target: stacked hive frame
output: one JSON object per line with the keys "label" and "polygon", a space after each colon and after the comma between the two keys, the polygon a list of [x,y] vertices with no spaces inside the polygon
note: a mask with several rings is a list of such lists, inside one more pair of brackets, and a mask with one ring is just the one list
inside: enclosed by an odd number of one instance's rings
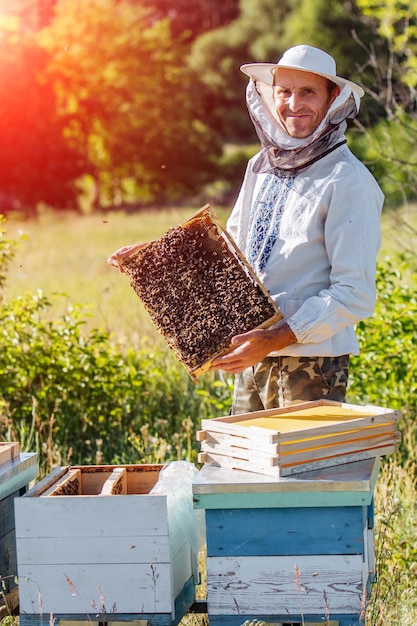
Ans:
{"label": "stacked hive frame", "polygon": [[359,406],[322,400],[311,402],[301,403],[288,408],[276,409],[223,417],[202,421],[202,430],[197,433],[197,439],[202,442],[198,461],[233,468],[262,473],[276,477],[285,476],[312,469],[326,467],[379,456],[395,452],[400,436],[397,423],[401,417],[401,412],[374,406]]}

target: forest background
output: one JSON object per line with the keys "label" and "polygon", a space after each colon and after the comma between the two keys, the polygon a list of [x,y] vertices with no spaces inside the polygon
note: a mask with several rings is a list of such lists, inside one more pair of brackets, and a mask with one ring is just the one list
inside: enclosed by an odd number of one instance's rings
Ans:
{"label": "forest background", "polygon": [[228,414],[232,381],[227,376],[207,373],[196,385],[166,349],[122,277],[105,265],[106,256],[132,239],[153,239],[209,201],[225,220],[238,191],[248,157],[257,150],[258,142],[244,104],[246,79],[237,68],[246,61],[276,61],[288,46],[305,42],[325,49],[336,57],[339,74],[363,84],[366,90],[359,117],[348,133],[349,145],[374,173],[386,196],[383,224],[391,244],[380,255],[377,278],[379,298],[375,315],[357,327],[362,354],[353,360],[348,402],[391,407],[403,411],[401,447],[395,457],[383,460],[377,506],[380,559],[378,592],[368,610],[367,625],[414,626],[417,622],[416,450],[417,434],[416,297],[415,213],[417,165],[415,146],[417,130],[417,1],[369,0],[194,0],[0,0],[0,213],[7,217],[0,225],[0,440],[20,440],[23,449],[39,453],[42,476],[55,464],[157,462],[183,458],[196,462],[198,447],[194,437],[201,418]]}

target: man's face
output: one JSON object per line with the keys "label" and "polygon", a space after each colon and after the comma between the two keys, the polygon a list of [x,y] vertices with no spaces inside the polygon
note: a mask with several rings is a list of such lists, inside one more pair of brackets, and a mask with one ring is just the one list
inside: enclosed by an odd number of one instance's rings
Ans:
{"label": "man's face", "polygon": [[329,88],[329,81],[325,78],[316,74],[288,68],[278,68],[275,75],[274,98],[277,113],[280,120],[290,136],[297,138],[304,138],[310,136],[317,128],[325,116],[331,104],[341,90],[336,85],[332,92]]}

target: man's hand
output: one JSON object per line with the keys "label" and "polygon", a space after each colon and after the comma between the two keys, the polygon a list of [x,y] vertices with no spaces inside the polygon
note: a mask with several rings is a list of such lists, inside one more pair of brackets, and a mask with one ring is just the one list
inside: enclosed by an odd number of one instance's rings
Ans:
{"label": "man's hand", "polygon": [[147,244],[145,243],[134,243],[136,244],[131,244],[120,248],[115,252],[108,258],[107,263],[119,269],[123,273],[125,273],[119,262],[123,260],[125,257],[129,256]]}
{"label": "man's hand", "polygon": [[279,350],[297,342],[296,338],[290,327],[285,323],[280,326],[267,329],[258,329],[233,337],[231,342],[234,349],[223,356],[216,358],[211,365],[211,369],[221,369],[227,372],[236,374],[242,371],[246,368],[254,365],[260,362],[272,351]]}

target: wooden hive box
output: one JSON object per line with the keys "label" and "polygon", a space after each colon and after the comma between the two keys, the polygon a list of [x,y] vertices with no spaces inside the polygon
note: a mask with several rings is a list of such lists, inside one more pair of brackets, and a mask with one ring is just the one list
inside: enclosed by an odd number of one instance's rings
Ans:
{"label": "wooden hive box", "polygon": [[[194,601],[197,581],[197,558],[185,529],[178,523],[174,523],[167,496],[152,493],[163,465],[138,465],[106,466],[58,467],[16,503],[16,528],[21,624],[41,623],[43,615],[53,614],[55,623],[69,619],[73,621],[88,620],[91,614],[101,621],[118,620],[165,626],[178,623]],[[191,485],[189,510],[193,513]],[[188,505],[183,502],[182,514]]]}
{"label": "wooden hive box", "polygon": [[233,336],[256,328],[268,327],[282,318],[281,313],[208,204],[202,209],[158,239],[132,251],[130,255],[117,259],[118,266],[129,277],[131,285],[142,301],[155,326],[187,370],[193,380],[209,369],[212,362],[216,357],[228,351]]}
{"label": "wooden hive box", "polygon": [[201,443],[200,462],[265,474],[276,477],[294,474],[312,469],[332,466],[363,459],[372,458],[395,452],[400,436],[398,424],[402,412],[375,406],[360,406],[323,400],[294,405],[289,408],[275,409],[203,420],[202,430],[197,433],[197,438]]}
{"label": "wooden hive box", "polygon": [[20,453],[20,444],[16,442],[10,443],[0,442],[0,580],[1,588],[0,595],[0,618],[9,615],[17,609],[18,605],[17,568],[15,522],[14,502],[28,490],[30,484],[38,475],[39,469],[36,453]]}
{"label": "wooden hive box", "polygon": [[267,624],[317,626],[324,623],[333,626],[360,626],[361,613],[375,575],[373,495],[379,468],[379,460],[373,458],[278,478],[211,465],[204,465],[193,483],[194,507],[205,510],[207,547],[207,605],[210,625],[239,626],[243,623],[261,620]]}

